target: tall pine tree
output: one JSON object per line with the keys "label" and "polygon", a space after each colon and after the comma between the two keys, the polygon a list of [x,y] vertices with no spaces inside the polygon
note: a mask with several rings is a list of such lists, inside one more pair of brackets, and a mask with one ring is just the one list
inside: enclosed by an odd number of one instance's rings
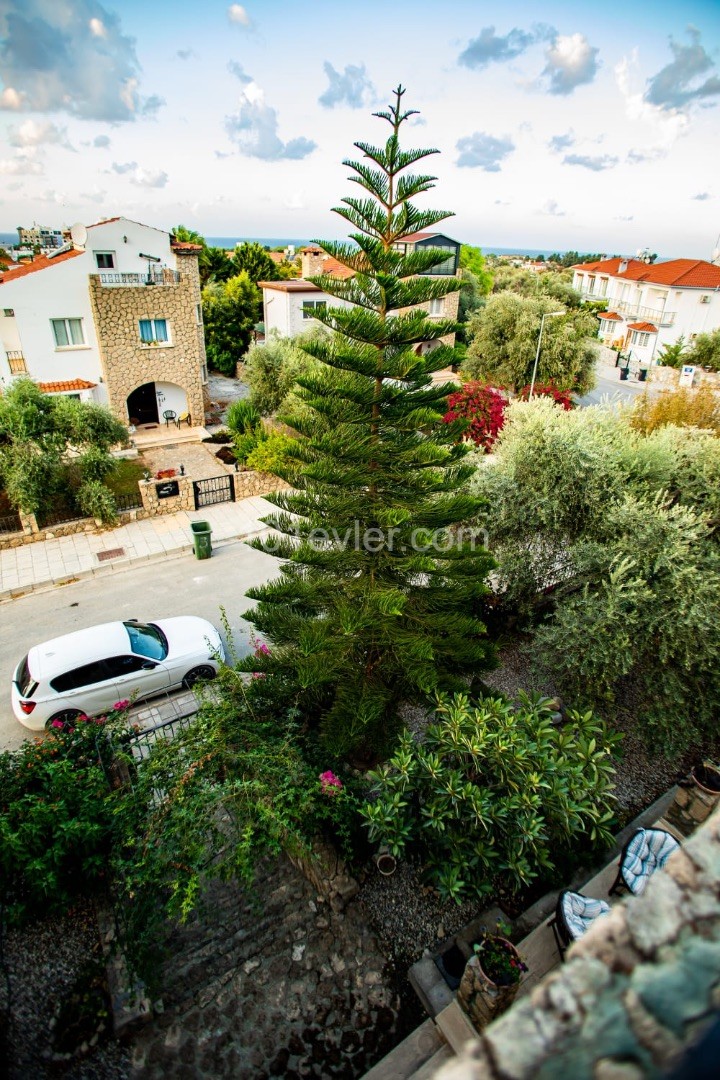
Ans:
{"label": "tall pine tree", "polygon": [[462,462],[467,448],[460,440],[461,427],[442,423],[448,389],[432,383],[431,373],[452,363],[453,351],[443,343],[419,356],[420,349],[457,330],[454,321],[431,319],[419,305],[460,289],[459,278],[426,276],[447,257],[447,251],[422,249],[405,253],[403,238],[452,216],[447,212],[417,209],[410,200],[434,187],[435,176],[408,174],[408,168],[437,150],[401,150],[398,131],[414,112],[402,110],[403,87],[396,88],[394,105],[375,115],[390,125],[391,133],[383,148],[357,142],[363,161],[345,161],[362,192],[361,198],[346,197],[335,211],[352,225],[351,243],[321,242],[322,249],[354,272],[347,280],[322,275],[310,280],[343,304],[314,312],[332,333],[301,346],[320,363],[298,382],[302,407],[288,422],[304,436],[286,475],[294,490],[270,497],[280,511],[264,520],[286,536],[257,542],[253,546],[284,558],[281,577],[247,593],[259,603],[246,616],[270,642],[270,654],[244,660],[242,668],[266,673],[263,692],[293,695],[309,722],[318,724],[328,752],[368,759],[384,755],[398,730],[398,706],[404,702],[428,701],[437,690],[465,688],[469,677],[494,665],[494,650],[476,613],[492,561],[485,549],[457,538],[457,526],[473,517],[479,502],[463,489],[474,468]]}

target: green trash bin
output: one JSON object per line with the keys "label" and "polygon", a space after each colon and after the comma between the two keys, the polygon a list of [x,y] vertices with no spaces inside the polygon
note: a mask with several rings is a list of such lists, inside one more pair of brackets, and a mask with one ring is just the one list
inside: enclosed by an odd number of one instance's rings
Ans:
{"label": "green trash bin", "polygon": [[191,529],[193,534],[194,552],[197,559],[206,559],[211,557],[212,551],[211,535],[212,531],[210,524],[206,521],[196,521],[191,523]]}

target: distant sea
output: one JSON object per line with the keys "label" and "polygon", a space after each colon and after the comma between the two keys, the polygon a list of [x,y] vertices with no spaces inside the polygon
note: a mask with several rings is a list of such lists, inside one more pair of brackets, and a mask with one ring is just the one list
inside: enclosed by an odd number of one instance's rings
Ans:
{"label": "distant sea", "polygon": [[[230,249],[243,241],[256,242],[271,248],[292,245],[297,249],[305,246],[310,243],[310,239],[274,237],[254,237],[237,235],[235,236],[210,236],[206,238],[209,245]],[[541,254],[547,256],[554,252],[549,249],[513,247],[481,247],[485,254],[504,255],[511,254],[534,256]],[[11,246],[17,243],[17,232],[0,232],[0,246]],[[555,247],[554,251],[563,250]]]}

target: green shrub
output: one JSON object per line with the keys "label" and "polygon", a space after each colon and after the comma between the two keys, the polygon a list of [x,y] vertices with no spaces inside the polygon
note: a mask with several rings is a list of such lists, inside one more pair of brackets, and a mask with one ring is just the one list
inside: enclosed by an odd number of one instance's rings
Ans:
{"label": "green shrub", "polygon": [[234,435],[252,433],[258,428],[261,422],[261,417],[260,413],[253,403],[247,399],[241,399],[232,403],[228,408],[226,422],[229,429]]}
{"label": "green shrub", "polygon": [[0,754],[0,894],[5,914],[15,923],[32,914],[46,914],[63,911],[79,896],[103,886],[109,858],[113,820],[109,784],[99,761],[96,745],[98,727],[94,722],[81,721],[72,726],[56,725],[44,741],[26,741],[19,750]]}
{"label": "green shrub", "polygon": [[699,334],[694,340],[690,351],[685,361],[686,363],[700,366],[711,372],[720,372],[720,327],[708,333]]}
{"label": "green shrub", "polygon": [[286,434],[280,432],[270,431],[264,439],[258,442],[246,457],[246,465],[251,469],[283,477],[289,465],[288,459],[297,444],[297,440]]}
{"label": "green shrub", "polygon": [[555,857],[571,848],[611,843],[613,812],[611,753],[617,741],[591,713],[570,712],[567,724],[555,728],[548,699],[522,695],[519,709],[499,699],[485,699],[473,707],[465,694],[438,700],[436,723],[429,727],[421,744],[405,731],[393,756],[372,776],[376,796],[361,808],[371,839],[385,845],[397,856],[414,849],[419,852],[430,878],[442,894],[457,900],[489,894],[498,884],[515,891],[553,868]]}
{"label": "green shrub", "polygon": [[319,331],[314,331],[293,340],[271,337],[264,344],[251,347],[246,360],[245,375],[250,386],[252,402],[265,417],[276,413],[293,389],[299,376],[308,372],[312,366],[312,360],[298,347],[303,341],[318,337]]}
{"label": "green shrub", "polygon": [[672,367],[677,369],[681,368],[687,359],[687,344],[682,334],[675,343],[664,346],[662,351],[658,355],[658,361],[661,365]]}
{"label": "green shrub", "polygon": [[75,498],[81,510],[88,516],[94,517],[106,524],[114,524],[117,520],[117,509],[115,499],[111,491],[99,480],[91,480],[83,483],[77,491]]}

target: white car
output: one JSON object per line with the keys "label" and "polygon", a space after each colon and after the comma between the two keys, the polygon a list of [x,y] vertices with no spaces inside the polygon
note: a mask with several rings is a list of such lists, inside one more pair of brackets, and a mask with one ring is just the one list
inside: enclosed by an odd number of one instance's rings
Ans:
{"label": "white car", "polygon": [[220,635],[212,624],[200,617],[181,616],[144,624],[136,620],[110,622],[64,635],[33,647],[14,671],[11,694],[14,716],[31,730],[42,730],[56,720],[67,722],[82,714],[94,716],[111,709],[117,701],[141,699],[182,687],[189,688],[199,680],[214,678],[225,655]]}

